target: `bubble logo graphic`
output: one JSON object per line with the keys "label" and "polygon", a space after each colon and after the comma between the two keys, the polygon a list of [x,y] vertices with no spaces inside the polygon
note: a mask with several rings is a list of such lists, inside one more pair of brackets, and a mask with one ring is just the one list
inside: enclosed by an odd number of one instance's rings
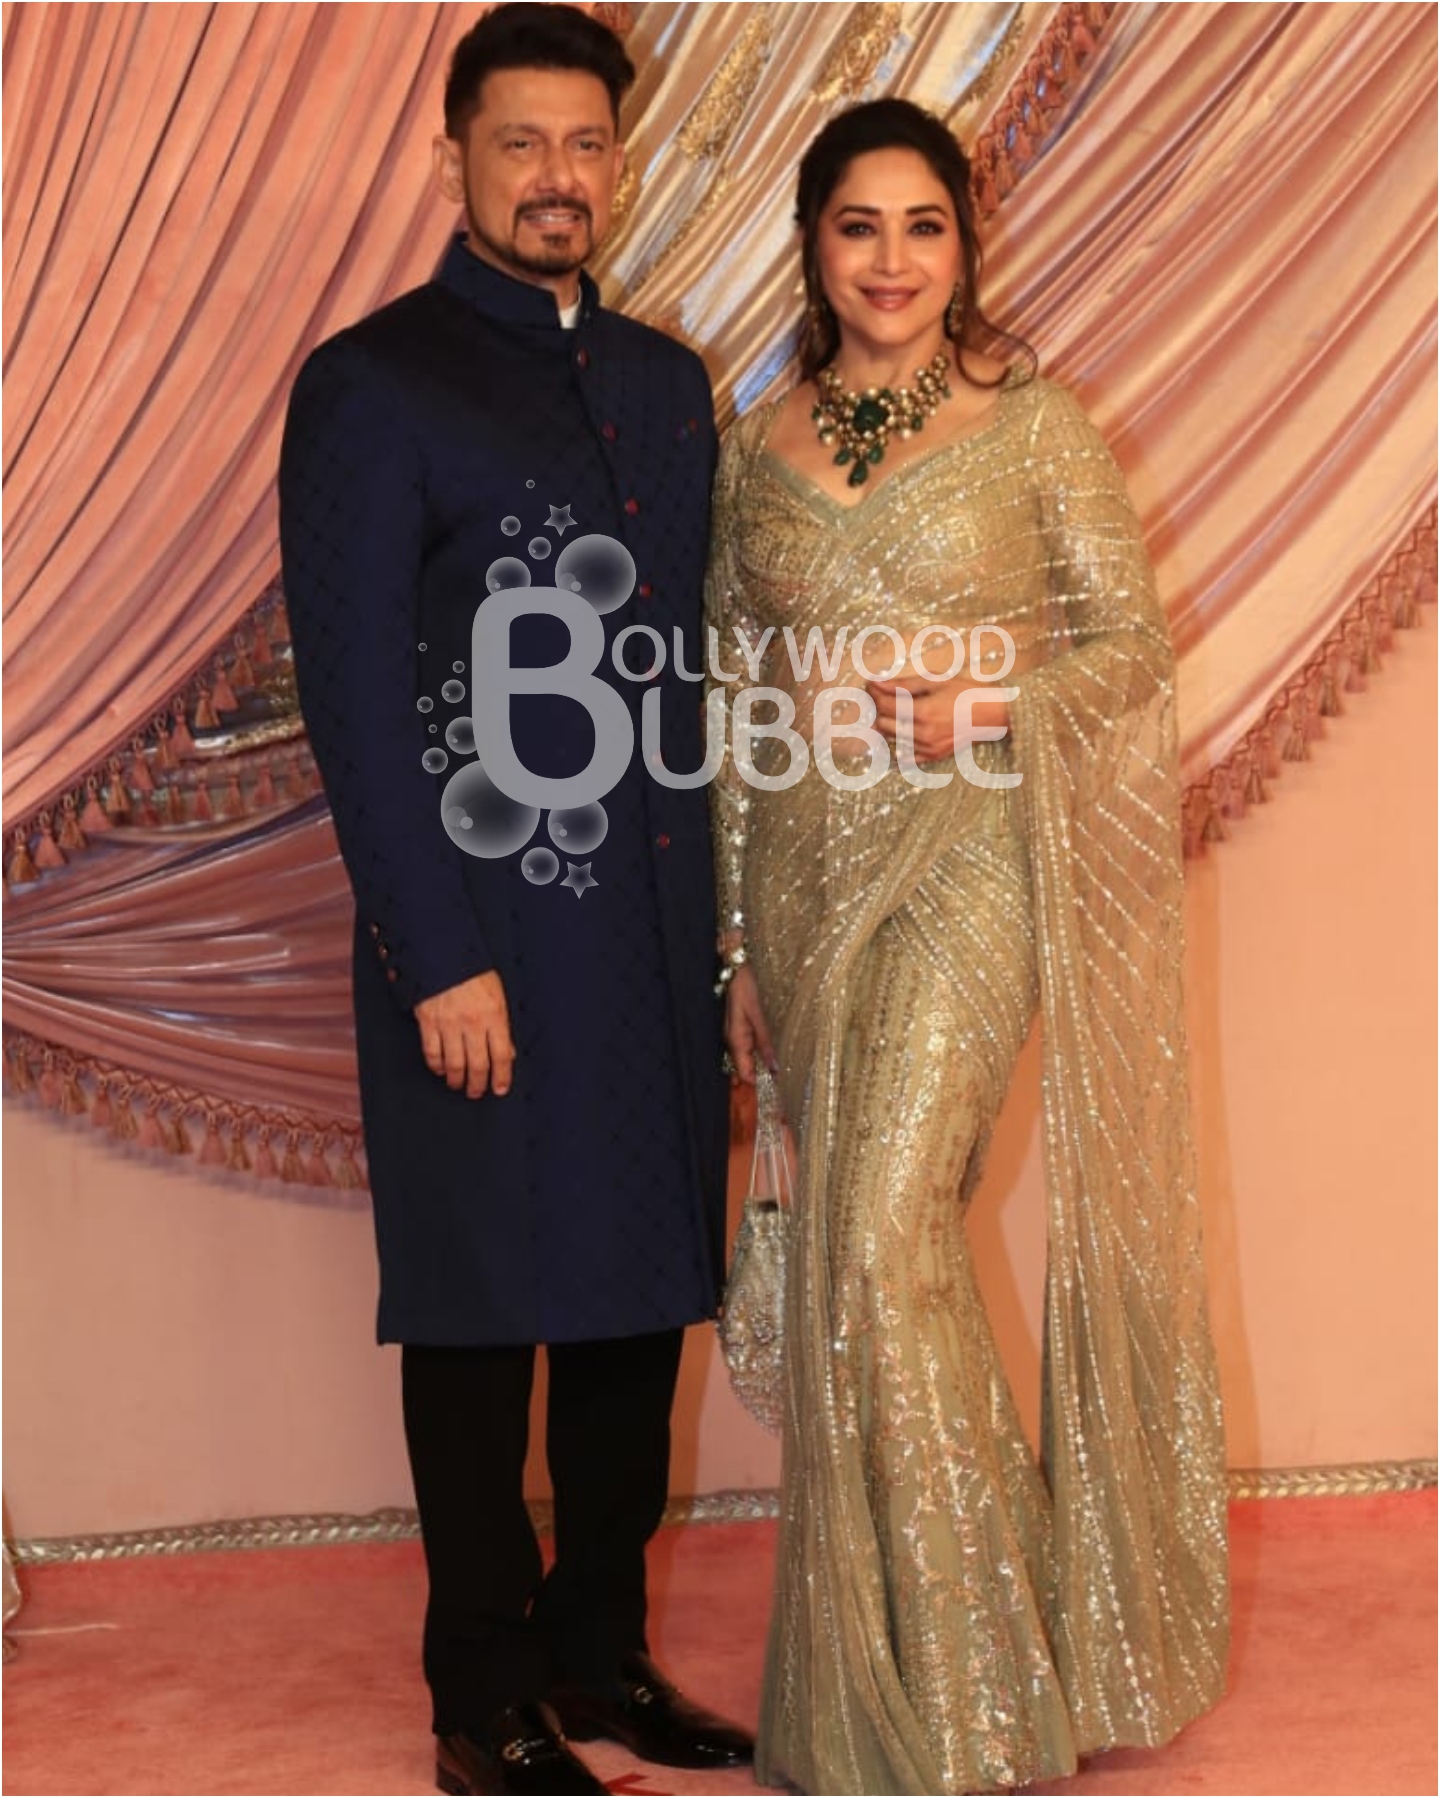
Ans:
{"label": "bubble logo graphic", "polygon": [[551,838],[567,855],[586,856],[599,847],[608,830],[608,818],[603,806],[596,802],[585,806],[551,811],[548,822],[548,831]]}
{"label": "bubble logo graphic", "polygon": [[466,715],[460,715],[451,720],[445,729],[445,741],[450,748],[460,755],[469,755],[475,752],[475,735],[472,720]]}
{"label": "bubble logo graphic", "polygon": [[[622,779],[634,751],[634,728],[626,699],[597,672],[607,648],[601,617],[623,605],[635,590],[636,564],[623,542],[594,532],[563,546],[538,533],[527,541],[526,553],[536,564],[555,556],[552,586],[538,586],[531,566],[517,555],[499,555],[484,571],[485,598],[475,613],[471,635],[469,710],[446,723],[443,741],[456,755],[477,757],[451,774],[440,797],[441,822],[453,842],[467,854],[486,860],[500,860],[528,845],[546,808],[550,840],[569,858],[590,856],[605,840],[610,822],[600,799]],[[526,695],[556,696],[582,705],[593,727],[594,747],[588,765],[577,774],[559,778],[535,774],[521,763],[510,738],[511,700]],[[517,621],[534,616],[556,620],[565,627],[569,645],[561,661],[542,667],[511,666],[510,634]],[[542,887],[558,880],[561,856],[539,844],[522,855],[521,872],[527,883]],[[579,897],[598,884],[589,861],[568,859],[562,884]],[[576,524],[568,506],[550,506],[546,527],[561,537]],[[440,698],[454,706],[467,699],[466,683],[450,678],[440,688]],[[425,768],[443,772],[450,760],[438,746],[425,752]],[[526,528],[518,516],[507,515],[499,521],[503,536],[515,538]],[[422,712],[434,709],[428,697],[420,702]]]}
{"label": "bubble logo graphic", "polygon": [[509,588],[530,586],[532,576],[528,564],[517,557],[506,556],[498,558],[491,564],[486,573],[486,588],[491,593]]}
{"label": "bubble logo graphic", "polygon": [[566,592],[578,592],[598,614],[607,614],[624,604],[634,590],[637,568],[626,546],[615,539],[601,534],[591,534],[574,539],[563,548],[555,563],[555,580],[558,588]]}
{"label": "bubble logo graphic", "polygon": [[440,799],[441,818],[448,835],[464,852],[479,859],[499,860],[515,852],[529,841],[539,821],[539,807],[526,805],[504,794],[477,761],[460,767],[447,783]]}

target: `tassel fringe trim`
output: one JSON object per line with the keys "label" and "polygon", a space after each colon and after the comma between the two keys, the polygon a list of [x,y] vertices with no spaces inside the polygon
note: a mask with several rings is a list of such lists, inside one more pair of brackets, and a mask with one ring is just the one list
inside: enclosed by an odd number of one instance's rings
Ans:
{"label": "tassel fringe trim", "polygon": [[277,581],[261,595],[227,641],[143,729],[8,835],[4,877],[8,887],[23,887],[58,869],[112,831],[175,830],[256,817],[293,807],[321,791],[320,778],[300,718],[283,596]]}
{"label": "tassel fringe trim", "polygon": [[91,1128],[107,1131],[117,1141],[177,1157],[193,1157],[201,1166],[292,1184],[350,1192],[363,1191],[367,1186],[361,1130],[354,1122],[323,1118],[309,1112],[237,1103],[131,1071],[18,1031],[4,1033],[4,1075],[11,1092],[32,1097],[49,1110],[73,1119],[88,1118]]}
{"label": "tassel fringe trim", "polygon": [[980,217],[990,217],[1014,189],[1025,169],[1037,160],[1072,103],[1083,74],[1095,57],[1104,31],[1117,6],[1113,4],[1076,4],[1062,7],[1039,38],[1000,106],[990,117],[971,150],[972,191]]}
{"label": "tassel fringe trim", "polygon": [[1252,805],[1266,803],[1286,764],[1311,760],[1312,744],[1325,734],[1328,721],[1345,715],[1345,696],[1364,691],[1395,643],[1395,633],[1418,627],[1421,606],[1437,601],[1437,509],[1434,503],[1301,669],[1288,679],[1272,698],[1262,716],[1220,763],[1186,786],[1182,818],[1185,855],[1192,858],[1203,855],[1210,844],[1227,840],[1231,825],[1243,818]]}

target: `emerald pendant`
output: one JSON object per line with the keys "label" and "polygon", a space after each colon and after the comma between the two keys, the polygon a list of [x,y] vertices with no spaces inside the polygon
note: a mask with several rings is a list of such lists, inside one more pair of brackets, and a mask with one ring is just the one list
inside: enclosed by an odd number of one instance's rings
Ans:
{"label": "emerald pendant", "polygon": [[860,392],[848,390],[834,365],[821,369],[814,378],[821,401],[810,414],[822,447],[829,448],[840,443],[832,464],[848,469],[847,484],[857,488],[867,482],[870,468],[881,463],[893,434],[907,439],[920,430],[948,396],[949,351],[940,350],[925,367],[916,371],[915,388],[874,388]]}

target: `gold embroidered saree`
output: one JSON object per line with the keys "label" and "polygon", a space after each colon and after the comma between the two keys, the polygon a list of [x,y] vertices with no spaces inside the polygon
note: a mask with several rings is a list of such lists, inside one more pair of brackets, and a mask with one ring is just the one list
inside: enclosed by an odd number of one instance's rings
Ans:
{"label": "gold embroidered saree", "polygon": [[[1066,391],[1013,371],[980,427],[898,468],[847,508],[765,450],[774,407],[759,407],[728,432],[717,482],[708,609],[730,695],[752,682],[733,631],[774,631],[759,676],[794,701],[797,732],[815,754],[825,686],[859,682],[848,662],[796,672],[781,634],[890,624],[907,644],[926,626],[1003,626],[1018,646],[1010,736],[975,748],[977,767],[1018,785],[980,786],[946,763],[910,772],[951,781],[918,785],[894,766],[869,786],[861,744],[781,788],[786,751],[759,739],[742,776],[730,752],[713,790],[722,920],[743,923],[801,1152],[787,1327],[782,1518],[757,1768],[812,1793],[945,1793],[1003,1788],[1073,1771],[1079,1755],[1115,1744],[1159,1744],[1222,1695],[1228,1626],[1223,1442],[1199,1247],[1181,990],[1181,886],[1172,650],[1131,506],[1110,453]],[[1009,1078],[1038,1006],[1041,1019],[1048,1249],[1040,1467],[1026,1445],[973,1279],[963,1218]]]}

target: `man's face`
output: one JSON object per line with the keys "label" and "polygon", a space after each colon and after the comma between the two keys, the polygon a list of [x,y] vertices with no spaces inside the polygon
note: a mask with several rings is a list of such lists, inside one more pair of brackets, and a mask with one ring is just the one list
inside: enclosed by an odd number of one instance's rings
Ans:
{"label": "man's face", "polygon": [[478,256],[516,277],[551,289],[563,305],[574,301],[578,273],[609,226],[615,189],[623,159],[623,147],[617,143],[607,90],[598,77],[577,70],[515,69],[491,72],[482,83],[479,110],[470,121],[463,144],[444,136],[435,140],[435,170],[442,194],[466,207],[469,246]]}

